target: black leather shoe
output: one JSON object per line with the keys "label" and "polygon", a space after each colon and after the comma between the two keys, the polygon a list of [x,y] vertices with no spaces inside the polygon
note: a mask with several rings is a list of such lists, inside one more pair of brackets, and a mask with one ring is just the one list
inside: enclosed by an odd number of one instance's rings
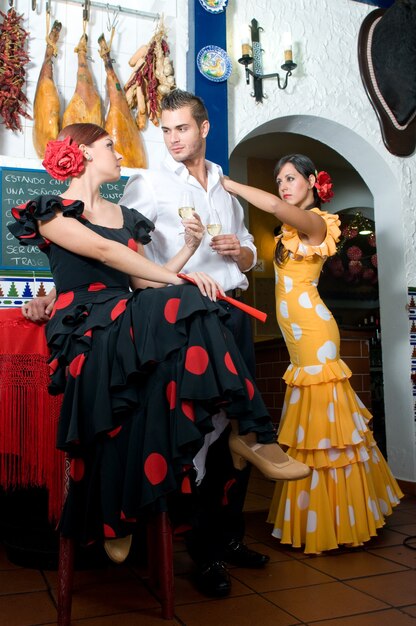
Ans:
{"label": "black leather shoe", "polygon": [[199,590],[206,595],[210,596],[221,597],[228,595],[231,589],[231,582],[230,577],[224,563],[220,561],[215,561],[198,568],[196,575],[196,583]]}
{"label": "black leather shoe", "polygon": [[251,568],[262,568],[270,561],[270,557],[248,548],[244,543],[234,540],[226,548],[224,556],[225,560],[229,563],[240,567]]}

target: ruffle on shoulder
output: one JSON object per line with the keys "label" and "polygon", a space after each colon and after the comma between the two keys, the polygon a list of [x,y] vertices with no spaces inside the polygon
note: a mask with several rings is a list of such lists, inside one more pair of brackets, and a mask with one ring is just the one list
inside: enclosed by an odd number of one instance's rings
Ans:
{"label": "ruffle on shoulder", "polygon": [[289,365],[283,377],[284,380],[288,386],[304,387],[319,384],[344,380],[351,377],[352,373],[349,367],[341,358],[337,360],[328,362],[324,364],[318,364],[302,367],[298,367],[293,364]]}
{"label": "ruffle on shoulder", "polygon": [[318,245],[309,245],[301,241],[297,229],[286,224],[282,224],[282,235],[281,240],[284,247],[296,257],[310,258],[316,255],[323,257],[330,257],[336,253],[336,244],[339,240],[341,232],[339,227],[340,221],[337,214],[332,214],[313,207],[312,211],[322,217],[326,223],[327,229],[326,235],[324,241]]}
{"label": "ruffle on shoulder", "polygon": [[150,233],[154,231],[155,227],[154,223],[139,212],[133,209],[129,209],[125,207],[123,207],[128,213],[129,219],[127,220],[131,223],[129,225],[133,233],[133,237],[135,241],[145,245],[151,242],[151,238]]}
{"label": "ruffle on shoulder", "polygon": [[13,207],[11,211],[13,217],[16,221],[8,226],[9,230],[19,241],[23,245],[37,245],[41,247],[45,245],[47,241],[38,233],[37,222],[38,220],[46,222],[53,218],[57,212],[62,212],[64,217],[69,217],[76,218],[82,215],[84,207],[82,201],[65,199],[55,196],[40,196],[20,206]]}

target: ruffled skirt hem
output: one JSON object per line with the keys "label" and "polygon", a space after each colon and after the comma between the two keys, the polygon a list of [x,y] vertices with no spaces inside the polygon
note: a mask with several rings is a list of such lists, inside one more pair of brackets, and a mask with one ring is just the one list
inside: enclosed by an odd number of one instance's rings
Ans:
{"label": "ruffled skirt hem", "polygon": [[377,535],[377,531],[385,525],[385,517],[391,514],[403,495],[380,452],[375,448],[374,452],[379,456],[378,461],[370,460],[365,463],[354,463],[346,467],[314,470],[311,477],[291,483],[283,482],[276,485],[271,507],[267,521],[273,524],[272,536],[279,539],[282,544],[288,544],[295,548],[303,547],[306,554],[312,554],[335,549],[343,545],[353,547],[361,545]]}
{"label": "ruffled skirt hem", "polygon": [[336,359],[338,360],[326,362],[325,364],[315,364],[307,366],[297,366],[291,363],[282,377],[288,386],[293,386],[302,387],[321,384],[329,382],[344,380],[351,377],[352,373],[350,369],[342,359]]}
{"label": "ruffled skirt hem", "polygon": [[289,369],[290,375],[285,378],[291,381],[286,393],[278,439],[279,443],[287,449],[288,454],[311,467],[313,471],[311,477],[293,482],[283,482],[276,485],[268,519],[274,526],[272,534],[284,544],[289,544],[297,548],[304,547],[305,553],[312,554],[335,549],[341,545],[358,546],[375,536],[403,495],[386,462],[376,444],[369,426],[371,415],[351,387],[348,378],[350,369],[341,360],[329,363],[316,374],[303,367],[296,377],[296,368]]}

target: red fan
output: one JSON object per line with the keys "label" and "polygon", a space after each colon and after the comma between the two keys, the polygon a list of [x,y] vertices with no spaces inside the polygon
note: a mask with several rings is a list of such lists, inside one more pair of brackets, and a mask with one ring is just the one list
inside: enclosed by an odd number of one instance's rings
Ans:
{"label": "red fan", "polygon": [[[263,322],[265,322],[267,318],[267,314],[255,308],[241,302],[233,298],[228,296],[224,296],[217,292],[217,298],[226,301],[231,304],[239,308],[248,314]],[[180,272],[177,276],[192,283],[192,284],[196,284],[194,280],[187,275]]]}

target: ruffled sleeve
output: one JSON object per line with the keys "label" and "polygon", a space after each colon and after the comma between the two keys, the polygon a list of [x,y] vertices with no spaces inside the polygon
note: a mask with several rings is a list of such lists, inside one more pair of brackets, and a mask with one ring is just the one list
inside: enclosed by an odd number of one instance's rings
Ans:
{"label": "ruffled sleeve", "polygon": [[22,205],[12,208],[11,212],[13,217],[16,221],[8,225],[8,229],[19,241],[23,245],[37,245],[41,248],[49,243],[39,234],[37,226],[37,221],[47,222],[55,216],[57,212],[62,212],[64,217],[78,218],[82,215],[84,207],[83,202],[65,199],[55,196],[40,196]]}
{"label": "ruffled sleeve", "polygon": [[304,243],[300,238],[297,229],[283,223],[282,230],[281,241],[284,247],[296,257],[309,258],[315,255],[323,257],[330,257],[336,253],[336,245],[340,237],[340,222],[338,215],[329,213],[321,210],[313,207],[312,211],[322,217],[326,223],[327,230],[324,241],[318,245],[312,245]]}
{"label": "ruffled sleeve", "polygon": [[155,228],[154,223],[139,212],[134,209],[127,209],[126,207],[122,207],[125,214],[125,220],[132,234],[135,241],[145,245],[152,241],[150,234]]}

